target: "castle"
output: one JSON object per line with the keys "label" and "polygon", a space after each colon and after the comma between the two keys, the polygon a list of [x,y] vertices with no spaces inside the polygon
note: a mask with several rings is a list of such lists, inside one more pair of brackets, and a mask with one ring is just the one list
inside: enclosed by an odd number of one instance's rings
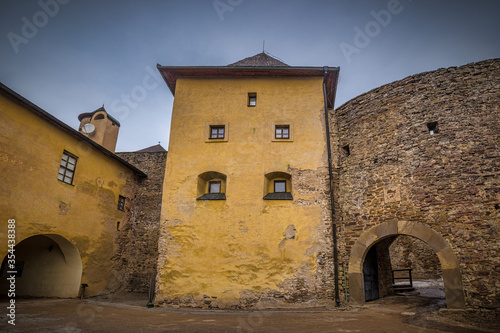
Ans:
{"label": "castle", "polygon": [[[483,307],[498,308],[500,204],[499,152],[500,126],[499,93],[500,59],[496,59],[414,75],[369,91],[334,109],[339,67],[293,67],[263,52],[227,66],[157,66],[173,96],[172,125],[168,152],[159,145],[135,152],[114,153],[120,125],[103,107],[79,116],[80,126],[76,131],[5,86],[0,86],[1,214],[3,221],[16,220],[16,270],[19,295],[73,297],[84,291],[89,296],[123,290],[144,292],[155,284],[155,304],[216,308],[266,308],[358,304],[394,293],[392,271],[411,266],[417,276],[443,278],[447,308]],[[9,238],[6,222],[0,228],[2,243]],[[8,247],[2,246],[0,256],[6,258]],[[5,294],[6,280],[2,279],[0,287]],[[4,259],[2,275],[9,270]]]}

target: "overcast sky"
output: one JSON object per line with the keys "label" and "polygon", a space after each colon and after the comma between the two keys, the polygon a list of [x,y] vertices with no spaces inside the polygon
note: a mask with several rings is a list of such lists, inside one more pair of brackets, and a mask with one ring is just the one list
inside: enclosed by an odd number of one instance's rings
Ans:
{"label": "overcast sky", "polygon": [[0,0],[0,81],[29,100],[74,128],[78,127],[77,115],[103,106],[122,123],[116,151],[134,151],[159,143],[167,149],[173,97],[157,71],[156,64],[172,66],[223,66],[262,52],[264,39],[266,51],[292,66],[339,66],[341,78],[338,89],[336,107],[366,91],[416,73],[500,57],[500,0],[455,1],[451,0],[364,0],[360,1],[320,0],[136,0],[109,1],[101,0]]}

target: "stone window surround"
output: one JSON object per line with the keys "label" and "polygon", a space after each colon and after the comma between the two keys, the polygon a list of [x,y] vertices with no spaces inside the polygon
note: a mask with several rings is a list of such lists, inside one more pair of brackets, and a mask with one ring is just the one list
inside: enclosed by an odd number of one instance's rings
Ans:
{"label": "stone window surround", "polygon": [[[228,142],[229,138],[229,122],[207,122],[205,128],[204,137],[204,141],[207,143],[213,143]],[[224,127],[224,138],[211,138],[211,129],[214,127]]]}

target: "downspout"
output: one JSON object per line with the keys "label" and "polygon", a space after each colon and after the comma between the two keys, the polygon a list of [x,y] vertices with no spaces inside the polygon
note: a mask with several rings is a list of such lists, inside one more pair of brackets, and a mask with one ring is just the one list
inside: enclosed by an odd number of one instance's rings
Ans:
{"label": "downspout", "polygon": [[[324,70],[323,90],[324,96],[325,124],[326,132],[327,148],[328,158],[329,180],[330,186],[331,208],[332,229],[333,245],[334,267],[334,277],[335,299],[336,305],[339,306],[340,304],[339,291],[339,276],[338,265],[337,232],[335,220],[334,190],[333,181],[333,171],[331,151],[330,131],[329,127],[328,104],[327,98],[326,83],[328,71],[328,67],[325,65]],[[336,79],[338,82],[338,72],[336,75]]]}

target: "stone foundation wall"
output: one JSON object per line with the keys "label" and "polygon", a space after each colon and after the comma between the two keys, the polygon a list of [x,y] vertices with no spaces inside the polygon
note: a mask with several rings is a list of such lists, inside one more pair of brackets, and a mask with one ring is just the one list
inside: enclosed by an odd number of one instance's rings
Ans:
{"label": "stone foundation wall", "polygon": [[336,198],[338,206],[336,217],[339,230],[340,265],[348,263],[353,246],[363,232],[384,222],[402,225],[426,225],[444,238],[459,261],[459,270],[454,277],[462,280],[466,305],[476,307],[500,307],[500,259],[498,252],[500,209],[500,59],[495,59],[458,67],[453,67],[415,75],[370,91],[346,103],[331,113],[339,133],[332,132],[332,140],[339,139],[338,149],[333,156],[339,166],[339,183]]}
{"label": "stone foundation wall", "polygon": [[158,243],[163,183],[165,171],[167,152],[138,152],[116,153],[123,159],[147,173],[149,177],[141,179],[135,179],[131,186],[134,197],[127,198],[125,209],[127,213],[127,217],[118,227],[116,240],[117,254],[114,259],[122,275],[122,283],[121,287],[127,291],[138,292],[148,292],[151,281],[154,283],[157,271]]}

